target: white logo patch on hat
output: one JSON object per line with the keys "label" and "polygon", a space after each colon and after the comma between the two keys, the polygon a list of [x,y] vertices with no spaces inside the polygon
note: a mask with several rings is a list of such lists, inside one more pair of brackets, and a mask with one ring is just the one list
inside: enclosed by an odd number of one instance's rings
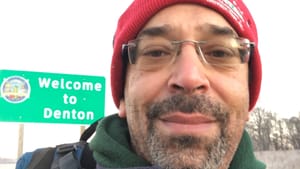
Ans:
{"label": "white logo patch on hat", "polygon": [[245,20],[242,10],[239,8],[236,2],[236,1],[233,0],[232,2],[229,0],[207,0],[207,2],[212,3],[218,6],[226,11],[228,11],[232,17],[240,26],[240,28],[244,30]]}

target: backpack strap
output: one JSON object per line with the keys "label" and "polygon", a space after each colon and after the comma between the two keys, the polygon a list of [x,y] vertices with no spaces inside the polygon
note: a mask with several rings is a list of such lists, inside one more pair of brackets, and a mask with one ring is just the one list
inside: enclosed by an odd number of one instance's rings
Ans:
{"label": "backpack strap", "polygon": [[80,141],[86,141],[94,134],[99,121],[103,118],[101,118],[91,124],[87,129],[86,128],[82,134],[81,133]]}
{"label": "backpack strap", "polygon": [[87,140],[95,133],[98,123],[101,119],[101,118],[91,124],[88,128],[84,130],[80,137],[80,141],[76,143],[58,145],[56,148],[56,153],[53,160],[52,164],[51,169],[95,169],[96,167],[96,161],[94,160],[92,152],[89,147],[88,144]]}
{"label": "backpack strap", "polygon": [[39,148],[32,152],[25,153],[17,162],[16,169],[75,169],[96,169],[96,163],[92,155],[92,151],[89,147],[87,140],[94,134],[98,123],[102,119],[99,119],[91,124],[80,136],[80,141],[74,143],[57,145],[56,147]]}
{"label": "backpack strap", "polygon": [[80,158],[81,160],[83,150],[85,146],[88,146],[87,143],[88,142],[82,141],[78,142],[69,144],[63,144],[56,146],[56,150],[53,161],[52,162],[51,169],[81,169]]}
{"label": "backpack strap", "polygon": [[[96,168],[96,162],[94,158],[93,157],[92,151],[89,147],[88,145],[86,146],[85,146],[83,150],[82,155],[80,162],[82,168],[87,169],[92,169]],[[84,141],[85,142],[95,133],[98,123],[102,118],[99,119],[91,124],[82,134],[80,138],[80,142]]]}
{"label": "backpack strap", "polygon": [[51,147],[47,147],[49,148],[44,148],[38,149],[33,153],[32,158],[29,164],[27,169],[50,169],[51,164],[54,156],[55,148]]}
{"label": "backpack strap", "polygon": [[95,169],[96,167],[96,162],[94,158],[93,157],[93,153],[89,146],[88,145],[84,147],[81,157],[80,163],[82,167],[82,168],[87,169]]}

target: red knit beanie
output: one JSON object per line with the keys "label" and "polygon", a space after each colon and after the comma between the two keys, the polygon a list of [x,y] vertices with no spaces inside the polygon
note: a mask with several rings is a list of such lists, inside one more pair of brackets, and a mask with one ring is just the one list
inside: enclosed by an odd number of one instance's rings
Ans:
{"label": "red knit beanie", "polygon": [[249,63],[250,73],[249,85],[250,99],[249,112],[254,107],[258,98],[260,90],[262,73],[260,56],[258,49],[258,40],[256,26],[254,21],[249,11],[242,0],[134,0],[132,4],[127,9],[119,19],[117,29],[114,36],[113,55],[111,66],[111,89],[115,105],[119,107],[120,99],[123,98],[125,73],[126,69],[121,55],[122,51],[122,45],[135,38],[144,25],[160,10],[171,5],[181,3],[193,3],[205,6],[214,10],[222,15],[229,22],[239,35],[239,36],[247,38],[256,44]]}

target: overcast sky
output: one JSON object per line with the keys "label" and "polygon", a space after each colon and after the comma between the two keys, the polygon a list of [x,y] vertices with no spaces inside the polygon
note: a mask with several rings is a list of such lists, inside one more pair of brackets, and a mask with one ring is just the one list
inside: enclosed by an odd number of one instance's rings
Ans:
{"label": "overcast sky", "polygon": [[[14,1],[0,1],[0,69],[7,69],[77,74],[105,76],[107,80],[106,109],[107,114],[118,112],[112,101],[110,90],[109,68],[112,51],[112,38],[115,30],[118,17],[132,0],[89,1],[69,0],[54,0],[50,1],[30,0],[23,1],[18,0]],[[299,75],[300,69],[297,50],[299,47],[300,29],[297,17],[300,13],[295,1],[291,0],[281,1],[263,1],[245,0],[253,14],[258,28],[259,38],[259,45],[263,66],[263,80],[261,94],[257,105],[270,111],[278,113],[280,117],[298,116],[300,109],[299,103],[300,85]],[[47,124],[25,124],[25,131],[24,150],[30,150],[36,147],[54,145],[61,142],[72,142],[78,138],[79,132],[78,127],[69,125],[54,125],[55,127],[60,128],[61,132],[53,133],[53,125]],[[0,132],[9,138],[0,140],[0,157],[6,156],[11,157],[16,155],[18,127],[17,123],[1,123]],[[49,137],[52,133],[55,141],[49,142]],[[67,130],[70,137],[65,137]],[[16,150],[11,150],[11,145]]]}
{"label": "overcast sky", "polygon": [[261,55],[263,67],[263,80],[261,93],[259,101],[257,105],[273,112],[278,113],[280,117],[284,117],[299,116],[300,108],[299,100],[300,94],[300,77],[298,74],[300,73],[300,69],[297,49],[299,49],[299,44],[297,41],[300,37],[300,28],[298,16],[300,12],[294,0],[287,0],[283,3],[279,1],[263,1],[243,0],[249,7],[257,24],[259,37],[259,47]]}

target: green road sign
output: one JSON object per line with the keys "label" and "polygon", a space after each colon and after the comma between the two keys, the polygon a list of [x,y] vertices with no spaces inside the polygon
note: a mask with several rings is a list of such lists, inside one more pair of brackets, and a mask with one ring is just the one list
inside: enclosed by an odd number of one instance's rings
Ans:
{"label": "green road sign", "polygon": [[52,123],[79,124],[89,124],[104,116],[105,102],[105,78],[98,76],[90,76],[36,72],[9,70],[0,70],[0,121],[17,122],[29,122]]}

